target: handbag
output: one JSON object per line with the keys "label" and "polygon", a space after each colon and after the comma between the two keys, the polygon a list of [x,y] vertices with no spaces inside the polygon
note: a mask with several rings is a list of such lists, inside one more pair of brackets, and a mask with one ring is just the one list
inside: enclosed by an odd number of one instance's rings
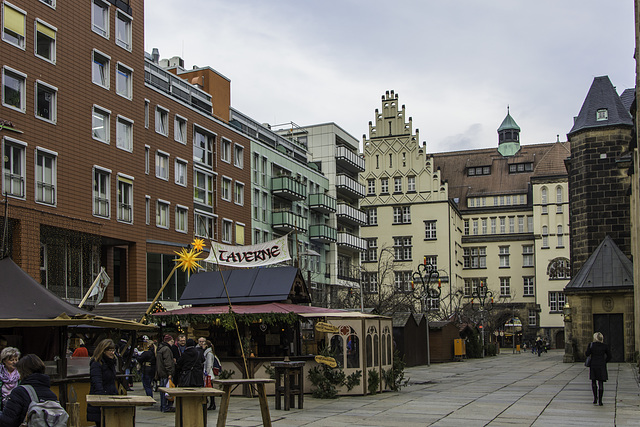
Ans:
{"label": "handbag", "polygon": [[591,356],[587,356],[587,357],[584,364],[586,367],[590,367],[591,365]]}
{"label": "handbag", "polygon": [[211,379],[211,376],[207,375],[205,377],[205,382],[204,387],[210,388],[214,387],[212,385]]}
{"label": "handbag", "polygon": [[[174,388],[175,386],[175,385],[171,379],[168,379],[166,386],[168,388]],[[165,393],[166,400],[172,402],[173,402],[175,398],[167,393]]]}

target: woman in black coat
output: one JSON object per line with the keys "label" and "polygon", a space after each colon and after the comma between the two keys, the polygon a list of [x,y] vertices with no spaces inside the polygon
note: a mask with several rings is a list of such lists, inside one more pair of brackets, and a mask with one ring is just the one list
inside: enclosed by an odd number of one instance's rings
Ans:
{"label": "woman in black coat", "polygon": [[591,356],[590,371],[590,378],[592,382],[592,388],[594,399],[593,404],[603,405],[602,399],[604,390],[602,384],[608,380],[608,374],[606,365],[611,359],[611,354],[608,345],[603,343],[603,335],[599,331],[593,334],[594,342],[590,343],[585,353],[587,357]]}
{"label": "woman in black coat", "polygon": [[0,426],[9,427],[18,427],[24,422],[31,399],[28,391],[22,385],[29,385],[33,387],[39,400],[42,401],[58,401],[57,396],[50,390],[50,379],[45,373],[45,366],[41,359],[35,354],[27,354],[17,362],[16,367],[22,379],[21,386],[14,388],[8,397],[4,409],[0,414]]}
{"label": "woman in black coat", "polygon": [[[98,344],[90,361],[90,394],[94,395],[117,395],[116,374],[116,355],[115,353],[116,347],[114,343],[111,339],[104,339]],[[101,420],[99,407],[87,405],[87,420],[95,422],[96,426],[100,427]]]}
{"label": "woman in black coat", "polygon": [[204,358],[202,352],[196,348],[196,344],[193,339],[189,339],[186,344],[186,348],[177,363],[176,367],[177,385],[180,387],[204,387]]}

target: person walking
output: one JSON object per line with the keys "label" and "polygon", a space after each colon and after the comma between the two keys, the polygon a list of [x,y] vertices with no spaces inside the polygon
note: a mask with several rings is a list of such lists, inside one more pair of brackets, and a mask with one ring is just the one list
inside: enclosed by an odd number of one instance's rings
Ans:
{"label": "person walking", "polygon": [[[116,370],[116,347],[114,341],[110,339],[103,339],[97,346],[90,360],[90,395],[117,395]],[[95,422],[97,427],[101,426],[101,412],[98,406],[87,405],[87,420]]]}
{"label": "person walking", "polygon": [[596,331],[593,336],[594,341],[590,343],[585,353],[587,357],[591,356],[589,368],[589,376],[591,380],[594,399],[593,403],[603,407],[602,399],[604,390],[603,385],[608,379],[608,374],[606,365],[611,359],[611,353],[608,345],[603,342],[604,338],[602,333]]}
{"label": "person walking", "polygon": [[196,342],[192,339],[188,339],[186,342],[186,347],[176,365],[176,369],[177,385],[180,387],[204,387],[204,358],[202,353],[196,347]]}
{"label": "person walking", "polygon": [[[163,342],[160,343],[156,351],[156,369],[158,381],[161,387],[165,387],[169,379],[170,380],[174,381],[175,369],[175,364],[173,354],[171,348],[174,344],[174,340],[172,336],[166,333],[163,338]],[[175,408],[171,407],[171,402],[167,400],[165,393],[161,392],[160,399],[161,404],[160,408],[161,412],[174,412]]]}
{"label": "person walking", "polygon": [[143,344],[143,352],[138,356],[137,360],[141,367],[141,374],[143,387],[147,396],[153,397],[153,393],[152,382],[156,375],[156,350],[154,342],[148,339],[147,338]]}
{"label": "person walking", "polygon": [[[211,387],[211,382],[219,373],[221,369],[221,365],[219,360],[215,354],[213,345],[210,340],[205,340],[204,349],[205,347],[204,356],[205,361],[204,363],[205,387]],[[210,402],[208,406],[209,410],[216,410],[215,396],[210,396]]]}

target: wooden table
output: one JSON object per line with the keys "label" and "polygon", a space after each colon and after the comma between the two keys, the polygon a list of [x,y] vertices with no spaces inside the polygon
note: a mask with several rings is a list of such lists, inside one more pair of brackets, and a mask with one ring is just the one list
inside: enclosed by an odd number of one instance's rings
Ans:
{"label": "wooden table", "polygon": [[213,379],[212,383],[217,384],[222,386],[224,392],[219,409],[217,427],[222,427],[226,426],[226,421],[230,398],[230,396],[232,389],[240,385],[256,386],[261,410],[261,414],[264,427],[272,427],[265,388],[265,384],[276,382],[272,379],[256,379],[250,378],[248,379],[227,379],[223,380],[219,379]]}
{"label": "wooden table", "polygon": [[[293,405],[295,408],[295,395],[298,394],[298,409],[303,409],[304,389],[304,371],[305,361],[282,361],[280,362],[271,362],[271,366],[274,368],[276,380],[275,391],[275,409],[281,409],[281,397],[284,396],[284,410],[288,411]],[[283,376],[283,380],[284,384],[280,383]]]}
{"label": "wooden table", "polygon": [[87,403],[101,408],[101,426],[135,427],[135,418],[136,406],[152,406],[156,401],[152,398],[148,396],[131,396],[109,395],[87,395],[86,398]]}
{"label": "wooden table", "polygon": [[207,396],[219,396],[223,394],[223,390],[207,387],[159,387],[158,390],[162,393],[167,393],[171,396],[175,396],[175,425],[182,427],[202,427],[207,425]]}

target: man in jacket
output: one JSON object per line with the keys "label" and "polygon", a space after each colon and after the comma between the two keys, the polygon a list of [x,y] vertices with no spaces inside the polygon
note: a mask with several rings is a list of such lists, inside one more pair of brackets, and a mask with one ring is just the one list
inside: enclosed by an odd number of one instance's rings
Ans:
{"label": "man in jacket", "polygon": [[[163,342],[159,344],[156,353],[156,367],[159,384],[164,387],[169,379],[173,380],[175,369],[175,364],[171,347],[174,343],[174,340],[172,336],[167,334],[163,338]],[[163,412],[171,412],[175,411],[175,408],[171,407],[171,403],[166,398],[165,393],[161,393],[160,397],[161,405],[160,410]]]}

